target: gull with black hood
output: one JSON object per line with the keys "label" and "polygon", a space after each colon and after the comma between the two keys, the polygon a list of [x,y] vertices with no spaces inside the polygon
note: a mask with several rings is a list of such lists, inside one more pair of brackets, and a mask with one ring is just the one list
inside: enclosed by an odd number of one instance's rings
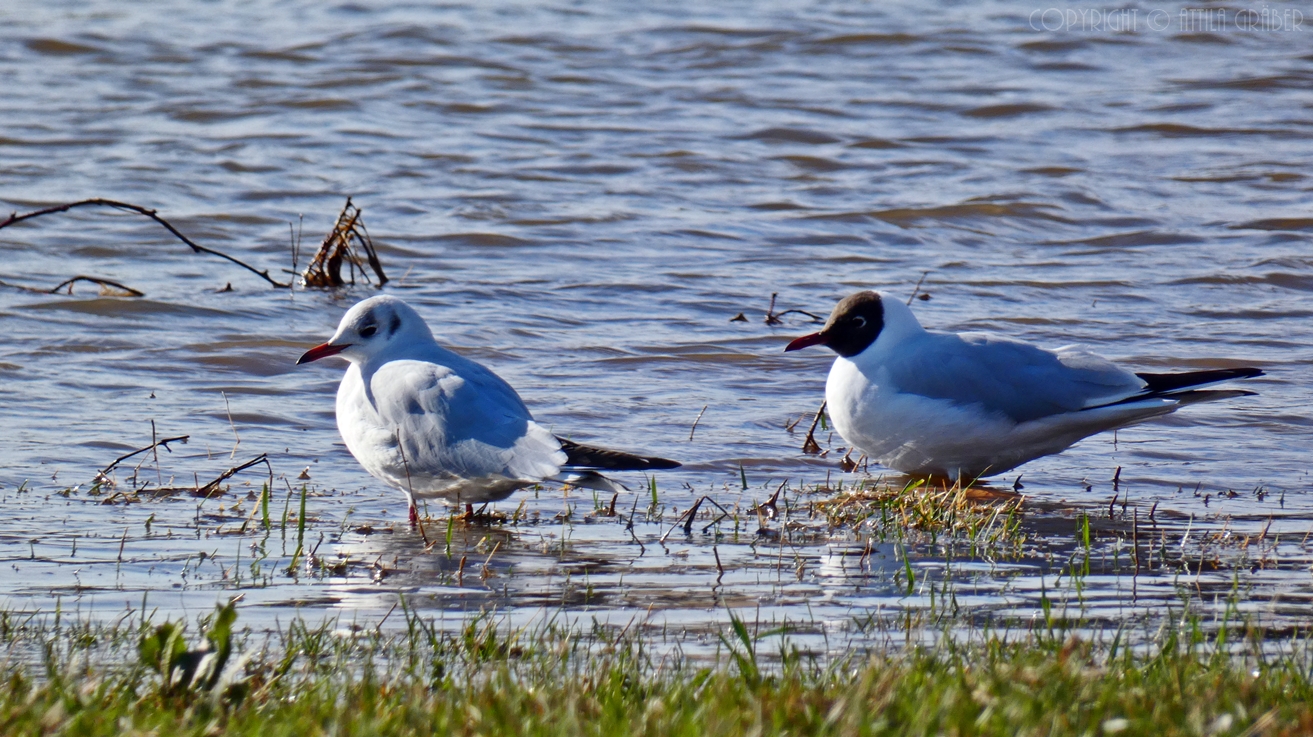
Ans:
{"label": "gull with black hood", "polygon": [[905,473],[965,480],[1002,473],[1035,458],[1060,452],[1085,437],[1162,416],[1188,404],[1251,395],[1248,391],[1203,389],[1220,382],[1264,375],[1254,367],[1167,374],[1133,373],[1076,346],[1047,350],[1022,342],[983,333],[943,333],[924,330],[905,303],[866,290],[840,300],[821,331],[791,341],[786,352],[821,344],[838,353],[826,383],[827,406],[833,425],[850,445],[883,465]]}

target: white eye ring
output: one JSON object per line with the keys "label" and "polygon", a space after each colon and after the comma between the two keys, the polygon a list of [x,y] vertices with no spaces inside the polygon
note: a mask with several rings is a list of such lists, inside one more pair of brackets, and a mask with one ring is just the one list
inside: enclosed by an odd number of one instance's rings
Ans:
{"label": "white eye ring", "polygon": [[852,318],[853,322],[859,329],[865,327],[867,323],[867,319],[859,315]]}

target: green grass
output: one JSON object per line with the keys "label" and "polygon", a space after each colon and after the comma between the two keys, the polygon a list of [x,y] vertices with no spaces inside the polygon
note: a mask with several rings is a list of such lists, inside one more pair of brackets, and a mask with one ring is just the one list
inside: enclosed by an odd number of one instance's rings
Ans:
{"label": "green grass", "polygon": [[[983,635],[965,646],[941,637],[937,645],[817,659],[784,645],[780,658],[762,659],[757,646],[781,632],[755,633],[735,616],[719,636],[719,656],[701,660],[654,652],[641,632],[543,626],[515,631],[489,616],[474,617],[458,632],[441,632],[434,623],[403,612],[404,630],[388,637],[374,630],[297,622],[269,637],[230,637],[234,612],[222,608],[186,637],[178,623],[103,626],[22,622],[10,614],[0,624],[10,657],[0,692],[0,734],[232,734],[238,735],[463,734],[621,735],[818,734],[826,735],[1306,734],[1313,730],[1309,651],[1298,640],[1286,640],[1277,656],[1258,639],[1258,631],[1229,628],[1230,643],[1218,635],[1205,639],[1191,623],[1133,648],[1045,633]],[[186,648],[205,643],[211,657]]]}

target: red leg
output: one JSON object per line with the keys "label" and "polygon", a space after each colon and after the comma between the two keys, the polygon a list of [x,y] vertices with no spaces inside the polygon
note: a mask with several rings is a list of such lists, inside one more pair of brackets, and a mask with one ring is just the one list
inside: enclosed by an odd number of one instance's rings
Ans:
{"label": "red leg", "polygon": [[415,526],[419,524],[419,517],[416,506],[413,503],[408,506],[409,511],[408,520],[411,526]]}

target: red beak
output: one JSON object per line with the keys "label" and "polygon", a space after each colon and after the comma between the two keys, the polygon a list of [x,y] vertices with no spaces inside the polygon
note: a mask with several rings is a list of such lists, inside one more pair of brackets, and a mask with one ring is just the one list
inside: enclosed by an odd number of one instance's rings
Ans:
{"label": "red beak", "polygon": [[299,365],[319,360],[320,359],[338,354],[350,346],[350,344],[336,345],[326,343],[315,347],[305,352],[296,362]]}
{"label": "red beak", "polygon": [[822,332],[818,332],[797,338],[790,342],[784,349],[786,352],[793,351],[820,344],[825,344],[829,337]]}

